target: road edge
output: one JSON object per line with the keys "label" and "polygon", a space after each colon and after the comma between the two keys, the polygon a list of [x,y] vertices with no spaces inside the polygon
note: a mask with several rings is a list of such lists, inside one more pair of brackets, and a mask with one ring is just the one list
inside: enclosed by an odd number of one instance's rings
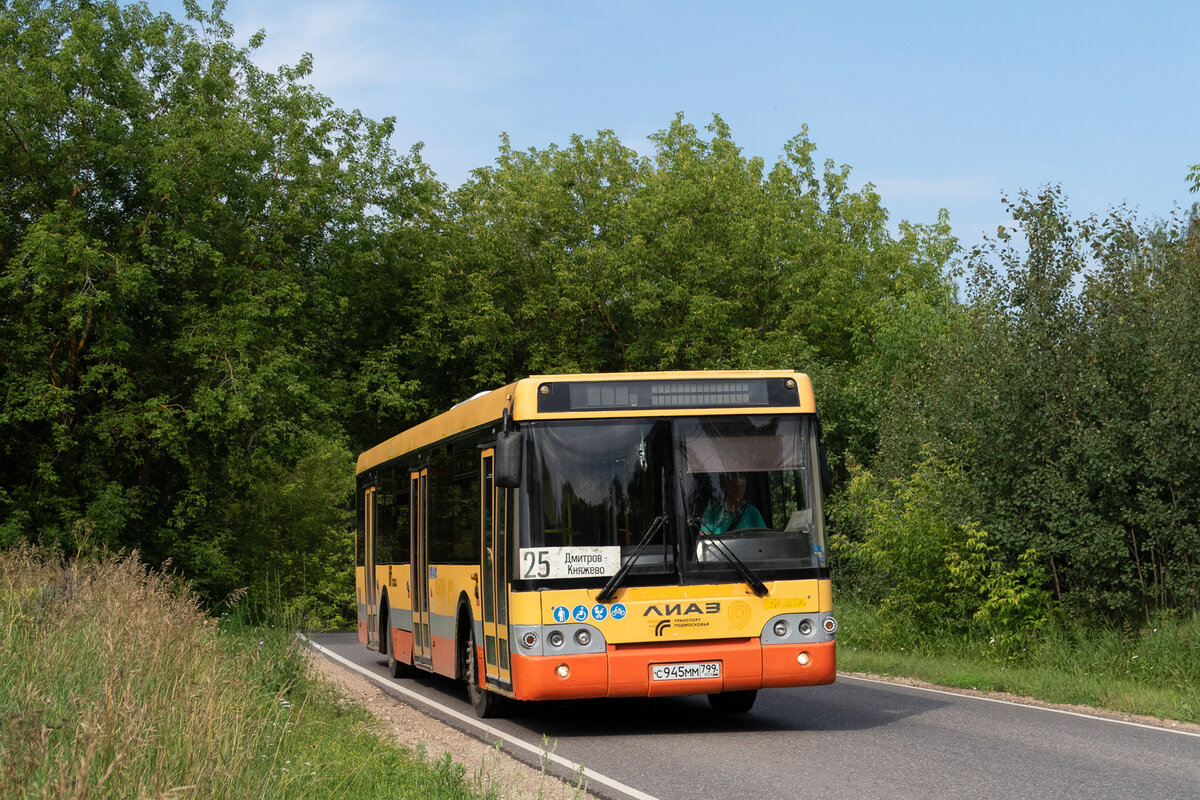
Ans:
{"label": "road edge", "polygon": [[[552,763],[572,776],[581,776],[585,781],[581,787],[585,792],[594,793],[595,784],[634,800],[658,800],[654,796],[557,754],[543,747],[534,745],[473,717],[432,700],[366,669],[314,641],[304,634],[297,634],[301,643],[339,665],[367,680],[375,686],[405,702],[438,724],[448,724],[462,732],[482,734],[481,740],[488,744],[499,744],[519,751],[538,760]],[[430,709],[451,719],[454,725],[430,713]],[[558,775],[555,779],[569,783]]]}
{"label": "road edge", "polygon": [[1031,707],[1054,712],[1104,720],[1112,722],[1200,737],[1200,725],[1188,722],[1135,714],[1088,706],[1050,702],[1031,697],[1002,692],[945,686],[909,677],[842,671],[838,671],[838,678],[848,678],[884,684],[903,686],[938,693],[968,697],[1006,704]]}

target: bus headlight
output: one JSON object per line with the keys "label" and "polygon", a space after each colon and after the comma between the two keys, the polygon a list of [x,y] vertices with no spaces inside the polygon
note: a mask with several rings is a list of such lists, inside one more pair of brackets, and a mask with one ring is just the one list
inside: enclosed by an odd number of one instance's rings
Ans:
{"label": "bus headlight", "polygon": [[807,651],[803,651],[798,654],[797,659],[798,664],[803,667],[808,665],[811,660],[811,656]]}
{"label": "bus headlight", "polygon": [[532,631],[526,631],[521,638],[521,644],[526,649],[533,649],[537,644],[538,637],[536,633]]}
{"label": "bus headlight", "polygon": [[553,630],[547,636],[547,642],[553,647],[557,648],[562,646],[564,642],[564,637],[561,631]]}
{"label": "bus headlight", "polygon": [[812,624],[810,620],[804,619],[799,624],[798,629],[800,634],[807,637],[812,634]]}
{"label": "bus headlight", "polygon": [[788,633],[788,624],[786,620],[779,620],[774,623],[773,630],[775,635],[781,638],[786,637]]}
{"label": "bus headlight", "polygon": [[564,663],[557,665],[555,671],[556,675],[560,678],[564,679],[570,676],[570,669],[568,665]]}
{"label": "bus headlight", "polygon": [[592,637],[590,632],[586,629],[580,629],[576,631],[574,638],[578,645],[582,647],[585,647],[589,645]]}

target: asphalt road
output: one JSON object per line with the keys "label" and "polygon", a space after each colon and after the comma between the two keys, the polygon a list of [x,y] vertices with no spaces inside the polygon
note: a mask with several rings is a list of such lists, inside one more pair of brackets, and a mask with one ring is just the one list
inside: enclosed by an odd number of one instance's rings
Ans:
{"label": "asphalt road", "polygon": [[[832,686],[761,691],[749,715],[714,716],[704,696],[647,700],[604,700],[517,706],[511,718],[486,721],[495,730],[529,743],[535,751],[548,739],[555,754],[660,800],[721,800],[737,798],[809,798],[859,800],[910,798],[1042,798],[1150,798],[1157,800],[1200,798],[1200,736],[958,695],[842,677]],[[461,684],[433,676],[394,682],[451,711],[431,711],[463,731],[471,728],[451,712],[474,718]],[[383,659],[359,645],[353,634],[314,634],[312,640],[387,681]],[[626,793],[593,780],[588,788],[604,797],[626,798]],[[518,747],[505,746],[515,756],[536,760]],[[496,735],[472,730],[492,742]]]}

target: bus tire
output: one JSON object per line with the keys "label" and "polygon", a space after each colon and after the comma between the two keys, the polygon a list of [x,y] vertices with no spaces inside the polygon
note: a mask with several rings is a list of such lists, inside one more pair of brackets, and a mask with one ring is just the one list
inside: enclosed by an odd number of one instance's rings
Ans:
{"label": "bus tire", "polygon": [[464,654],[464,665],[463,674],[467,684],[468,696],[478,717],[484,719],[500,716],[503,708],[503,702],[505,698],[492,692],[481,686],[481,678],[474,635],[474,626],[468,621],[469,628]]}
{"label": "bus tire", "polygon": [[751,709],[756,700],[757,690],[743,690],[720,693],[709,694],[708,699],[712,710],[717,713],[727,714],[746,713]]}

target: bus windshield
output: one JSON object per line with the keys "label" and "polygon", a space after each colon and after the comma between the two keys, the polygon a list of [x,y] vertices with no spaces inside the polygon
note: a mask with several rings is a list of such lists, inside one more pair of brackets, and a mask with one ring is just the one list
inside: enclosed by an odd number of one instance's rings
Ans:
{"label": "bus windshield", "polygon": [[[667,494],[671,428],[668,421],[639,420],[555,424],[533,427],[530,432],[530,505],[532,509],[525,547],[621,547],[632,552],[670,503]],[[635,572],[673,572],[674,548],[666,526],[661,524],[638,556]]]}
{"label": "bus windshield", "polygon": [[824,567],[823,517],[816,482],[816,445],[809,419],[799,417],[737,416],[678,421],[676,427],[680,480],[687,514],[688,562],[700,574],[727,573],[731,555],[762,577],[772,577],[783,571]]}
{"label": "bus windshield", "polygon": [[522,525],[521,548],[596,548],[613,552],[609,565],[630,563],[630,583],[710,582],[746,579],[746,571],[763,580],[816,575],[825,565],[821,500],[817,485],[815,425],[801,415],[725,415],[721,416],[558,422],[528,425],[526,524]]}

